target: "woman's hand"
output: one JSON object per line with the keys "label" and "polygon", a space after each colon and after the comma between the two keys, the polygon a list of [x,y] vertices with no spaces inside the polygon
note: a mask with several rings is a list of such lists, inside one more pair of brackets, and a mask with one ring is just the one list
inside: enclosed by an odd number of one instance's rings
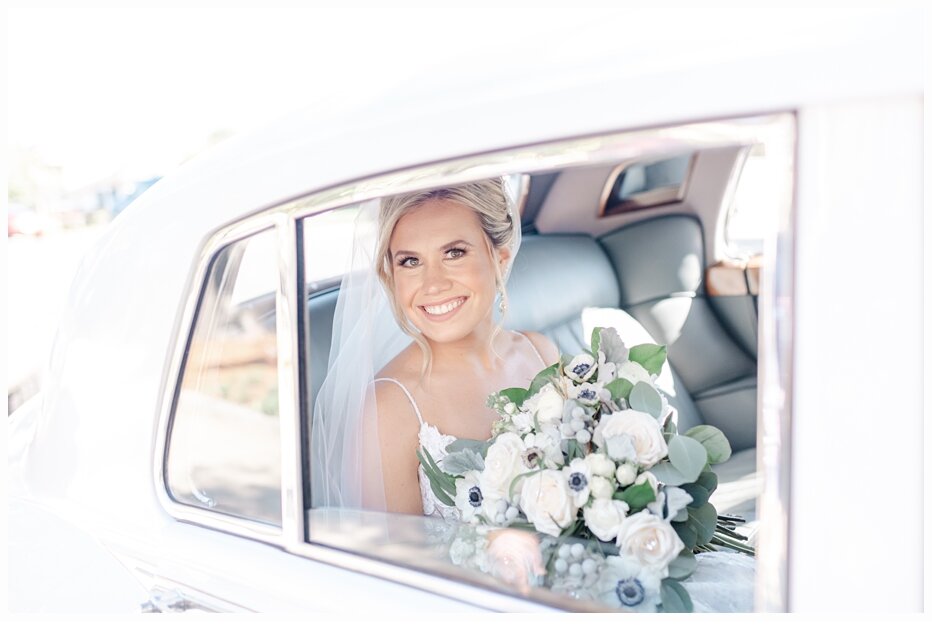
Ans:
{"label": "woman's hand", "polygon": [[532,586],[538,584],[538,578],[546,573],[537,536],[530,532],[506,528],[490,532],[487,553],[489,558],[491,575],[516,588],[523,594],[528,594]]}

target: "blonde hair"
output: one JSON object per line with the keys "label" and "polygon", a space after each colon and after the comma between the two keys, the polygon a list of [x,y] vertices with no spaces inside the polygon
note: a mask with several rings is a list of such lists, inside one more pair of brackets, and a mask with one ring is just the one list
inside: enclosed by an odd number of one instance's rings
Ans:
{"label": "blonde hair", "polygon": [[[422,351],[422,377],[429,372],[432,358],[430,348],[424,336],[416,330],[396,300],[392,259],[389,245],[392,234],[399,220],[406,214],[430,200],[449,200],[468,207],[477,214],[491,256],[496,249],[513,246],[520,227],[514,224],[511,199],[506,193],[503,178],[493,178],[445,188],[401,194],[381,199],[379,216],[379,230],[375,256],[376,272],[389,297],[395,318],[402,330],[414,339]],[[494,264],[496,286],[502,296],[502,304],[507,305],[507,296],[504,277],[498,264]],[[490,341],[494,349],[494,340],[502,329],[502,321],[495,325]]]}

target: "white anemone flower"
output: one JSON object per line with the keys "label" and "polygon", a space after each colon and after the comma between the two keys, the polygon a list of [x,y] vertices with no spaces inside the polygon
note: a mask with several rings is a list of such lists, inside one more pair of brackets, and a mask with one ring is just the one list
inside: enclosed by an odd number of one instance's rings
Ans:
{"label": "white anemone flower", "polygon": [[593,356],[587,353],[582,353],[573,358],[570,364],[564,368],[564,373],[576,383],[581,383],[587,380],[593,373],[597,367],[597,361]]}

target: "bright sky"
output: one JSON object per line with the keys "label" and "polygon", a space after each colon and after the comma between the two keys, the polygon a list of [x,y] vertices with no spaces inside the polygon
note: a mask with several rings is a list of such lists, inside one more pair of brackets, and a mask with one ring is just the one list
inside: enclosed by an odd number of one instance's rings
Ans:
{"label": "bright sky", "polygon": [[[117,172],[145,174],[163,171],[204,146],[210,134],[219,131],[241,131],[335,92],[346,98],[363,97],[418,69],[441,63],[453,51],[443,45],[444,34],[434,29],[419,33],[417,23],[403,23],[394,34],[386,26],[398,13],[372,10],[350,12],[219,9],[115,10],[111,9],[47,10],[10,9],[8,26],[9,140],[13,146],[35,147],[45,158],[64,167],[67,187],[74,187]],[[390,48],[373,46],[373,41],[391,40]],[[508,24],[492,25],[492,32],[506,30]]]}

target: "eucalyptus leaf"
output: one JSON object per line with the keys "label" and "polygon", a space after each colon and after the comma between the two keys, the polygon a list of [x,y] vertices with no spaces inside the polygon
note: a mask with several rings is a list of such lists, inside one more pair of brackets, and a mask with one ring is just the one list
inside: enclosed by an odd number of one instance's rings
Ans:
{"label": "eucalyptus leaf", "polygon": [[698,536],[694,528],[690,524],[689,522],[673,522],[671,524],[674,529],[687,550],[692,550],[696,545],[698,540]]}
{"label": "eucalyptus leaf", "polygon": [[700,484],[698,481],[694,483],[683,484],[680,488],[690,494],[694,501],[690,505],[690,507],[698,507],[708,502],[711,494],[707,488]]}
{"label": "eucalyptus leaf", "polygon": [[685,435],[694,439],[701,443],[707,451],[709,464],[717,464],[725,462],[730,458],[732,451],[730,444],[723,432],[715,427],[708,425],[698,425],[686,431]]}
{"label": "eucalyptus leaf", "polygon": [[670,463],[681,473],[687,483],[691,483],[696,481],[707,461],[707,451],[699,442],[687,436],[677,435],[671,439],[668,445],[668,450]]}
{"label": "eucalyptus leaf", "polygon": [[697,561],[693,552],[688,549],[684,549],[677,557],[672,560],[668,566],[669,578],[677,580],[683,580],[693,573],[697,566]]}
{"label": "eucalyptus leaf", "polygon": [[688,524],[696,531],[698,544],[705,544],[709,542],[715,534],[715,529],[717,522],[717,514],[715,508],[710,503],[706,503],[698,508],[687,508],[689,516]]}
{"label": "eucalyptus leaf", "polygon": [[680,486],[691,481],[686,477],[669,462],[663,461],[650,468],[650,472],[662,483],[666,485]]}
{"label": "eucalyptus leaf", "polygon": [[688,522],[689,516],[687,510],[679,509],[676,515],[672,517],[671,522]]}
{"label": "eucalyptus leaf", "polygon": [[598,352],[600,348],[600,333],[603,327],[594,327],[592,331],[590,345],[592,352],[594,356],[598,356]]}
{"label": "eucalyptus leaf", "polygon": [[708,471],[703,471],[696,480],[696,483],[704,487],[710,495],[717,489],[718,478],[716,473]]}
{"label": "eucalyptus leaf", "polygon": [[[601,350],[605,356],[605,361],[618,364],[623,363],[629,359],[629,349],[626,347],[618,333],[614,328],[608,327],[600,330],[600,342],[598,350]],[[596,357],[598,355],[596,350]]]}
{"label": "eucalyptus leaf", "polygon": [[692,612],[693,608],[691,599],[685,588],[675,579],[666,578],[661,581],[661,604],[664,613],[685,613]]}
{"label": "eucalyptus leaf", "polygon": [[654,344],[641,344],[631,348],[627,359],[638,363],[648,371],[651,375],[659,375],[666,358],[667,353],[665,346]]}
{"label": "eucalyptus leaf", "polygon": [[640,381],[634,385],[628,398],[630,406],[633,409],[646,413],[659,420],[662,410],[662,401],[660,395],[653,386],[646,382]]}
{"label": "eucalyptus leaf", "polygon": [[467,449],[447,454],[440,464],[441,470],[448,474],[456,476],[462,476],[471,471],[483,471],[485,464],[483,458],[476,451]]}
{"label": "eucalyptus leaf", "polygon": [[510,388],[499,391],[499,396],[504,396],[517,406],[521,405],[526,401],[529,396],[528,390],[518,387],[514,388]]}
{"label": "eucalyptus leaf", "polygon": [[656,496],[648,481],[641,484],[631,486],[623,491],[614,495],[614,497],[628,504],[631,513],[641,510],[650,503],[655,500]]}
{"label": "eucalyptus leaf", "polygon": [[605,387],[609,392],[613,400],[626,400],[630,394],[634,386],[631,382],[623,378],[618,378],[605,385]]}
{"label": "eucalyptus leaf", "polygon": [[535,395],[543,387],[557,377],[559,373],[558,366],[555,364],[546,368],[537,374],[533,380],[528,391],[528,397]]}

